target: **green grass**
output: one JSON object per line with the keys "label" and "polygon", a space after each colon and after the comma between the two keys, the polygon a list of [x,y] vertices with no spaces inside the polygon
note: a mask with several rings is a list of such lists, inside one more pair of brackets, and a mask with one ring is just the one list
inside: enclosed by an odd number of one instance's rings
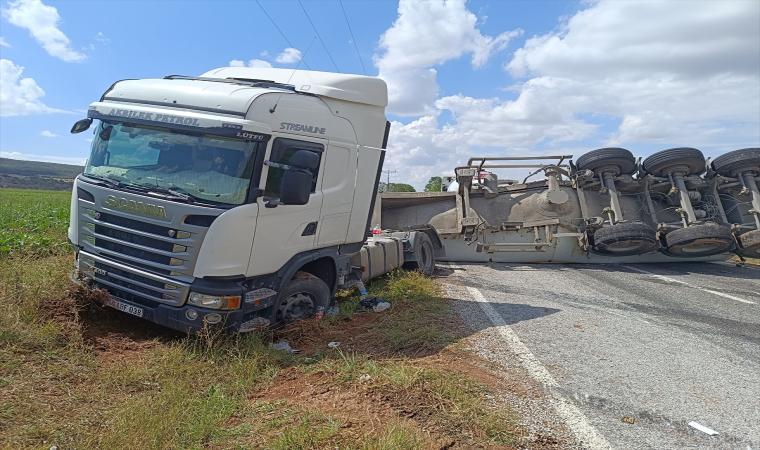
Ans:
{"label": "green grass", "polygon": [[[0,448],[16,448],[115,449],[287,449],[334,448],[364,450],[395,450],[428,448],[427,437],[399,418],[372,430],[344,431],[340,418],[282,400],[266,402],[252,401],[251,394],[271,387],[281,369],[296,366],[302,374],[326,373],[338,389],[358,389],[363,373],[373,376],[368,388],[394,397],[401,403],[417,398],[433,406],[435,422],[478,443],[513,443],[515,424],[509,412],[491,407],[486,400],[487,388],[447,368],[416,367],[415,361],[399,356],[419,348],[433,353],[454,339],[441,324],[452,312],[438,298],[434,282],[418,274],[398,271],[368,284],[369,293],[389,299],[394,307],[378,316],[373,326],[359,331],[362,337],[401,353],[380,358],[360,354],[327,351],[314,355],[293,355],[269,349],[270,333],[228,336],[210,334],[191,337],[172,337],[121,323],[116,313],[102,311],[85,291],[76,290],[68,279],[74,254],[64,244],[68,225],[69,197],[68,193],[0,190],[0,232],[4,243],[0,256],[0,379]],[[355,291],[340,294],[341,315],[302,323],[303,329],[341,327],[360,301]],[[87,340],[88,332],[99,329],[110,343],[100,347]]]}
{"label": "green grass", "polygon": [[20,253],[26,256],[44,256],[72,252],[71,248],[67,243],[66,236],[69,220],[70,202],[71,194],[66,192],[4,189],[0,189],[0,258],[6,257],[12,253]]}

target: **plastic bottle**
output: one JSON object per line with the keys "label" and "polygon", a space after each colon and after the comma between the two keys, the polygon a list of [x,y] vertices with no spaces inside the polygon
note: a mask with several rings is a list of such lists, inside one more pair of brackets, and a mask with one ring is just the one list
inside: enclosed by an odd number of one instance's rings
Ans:
{"label": "plastic bottle", "polygon": [[322,306],[318,306],[316,312],[315,317],[316,315],[316,319],[322,319],[324,315],[325,308]]}
{"label": "plastic bottle", "polygon": [[373,237],[376,237],[382,234],[382,230],[379,225],[378,223],[373,229],[372,232]]}

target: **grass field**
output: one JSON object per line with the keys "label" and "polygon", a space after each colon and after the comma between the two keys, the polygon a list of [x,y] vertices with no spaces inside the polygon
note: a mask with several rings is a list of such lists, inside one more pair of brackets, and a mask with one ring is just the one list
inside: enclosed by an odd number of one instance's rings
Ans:
{"label": "grass field", "polygon": [[[379,314],[352,314],[360,300],[354,291],[339,294],[340,315],[296,323],[281,331],[231,336],[210,334],[188,337],[97,305],[97,296],[75,287],[68,280],[74,253],[66,243],[70,194],[61,192],[0,190],[0,358],[0,448],[58,449],[388,449],[465,448],[512,448],[525,435],[516,417],[503,406],[493,402],[487,372],[458,349],[449,325],[455,319],[432,280],[413,273],[397,271],[368,285],[370,294],[385,297],[394,308]],[[303,352],[296,355],[270,349],[269,342],[284,339]],[[340,350],[327,348],[326,342],[341,340]]]}

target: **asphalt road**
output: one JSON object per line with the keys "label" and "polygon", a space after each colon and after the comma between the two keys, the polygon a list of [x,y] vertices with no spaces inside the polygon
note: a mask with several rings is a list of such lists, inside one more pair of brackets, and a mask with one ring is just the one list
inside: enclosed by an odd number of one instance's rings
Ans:
{"label": "asphalt road", "polygon": [[[480,300],[483,311],[495,311],[517,338],[549,373],[557,383],[546,387],[556,395],[568,400],[607,441],[614,449],[760,449],[760,269],[725,263],[692,263],[619,265],[511,264],[498,263],[480,264],[452,264],[455,269],[453,276]],[[688,426],[693,421],[717,431],[718,436],[711,436]],[[623,422],[624,417],[636,419],[633,424]]]}

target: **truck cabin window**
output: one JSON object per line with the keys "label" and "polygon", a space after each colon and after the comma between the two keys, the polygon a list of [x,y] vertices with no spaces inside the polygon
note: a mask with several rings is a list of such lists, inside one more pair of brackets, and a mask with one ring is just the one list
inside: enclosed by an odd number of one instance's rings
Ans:
{"label": "truck cabin window", "polygon": [[[291,157],[299,150],[305,150],[313,152],[320,156],[320,166],[321,164],[321,156],[324,150],[324,146],[317,143],[292,139],[280,138],[276,138],[273,143],[269,161],[280,164],[289,165]],[[264,200],[275,199],[280,198],[281,182],[285,169],[269,166],[265,187]],[[311,171],[313,175],[311,192],[315,192],[319,169],[319,165]]]}
{"label": "truck cabin window", "polygon": [[257,143],[214,135],[198,133],[191,134],[165,128],[135,125],[117,122],[101,122],[95,131],[90,154],[84,173],[92,177],[109,179],[134,187],[157,187],[175,190],[203,201],[237,205],[245,202],[253,170]]}

